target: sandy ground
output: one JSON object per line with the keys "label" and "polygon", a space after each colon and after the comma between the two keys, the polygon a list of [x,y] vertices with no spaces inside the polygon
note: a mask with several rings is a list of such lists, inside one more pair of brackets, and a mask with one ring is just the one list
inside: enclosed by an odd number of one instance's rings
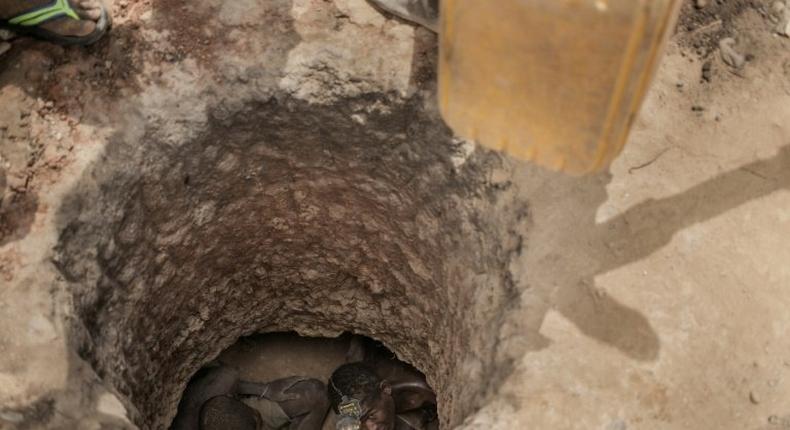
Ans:
{"label": "sandy ground", "polygon": [[[518,368],[531,382],[528,386],[508,387],[516,407],[532,410],[528,422],[541,423],[534,428],[657,429],[737,429],[790,428],[790,313],[790,247],[787,242],[790,226],[790,42],[777,36],[757,9],[746,7],[728,18],[730,27],[722,30],[719,16],[690,31],[680,27],[625,151],[607,174],[577,180],[556,175],[539,175],[524,168],[518,180],[529,185],[535,224],[521,267],[525,281],[542,292],[530,298],[543,316],[539,332],[547,347],[524,356]],[[737,39],[742,54],[752,57],[740,70],[725,65],[716,48],[706,55],[705,31],[724,32]]]}
{"label": "sandy ground", "polygon": [[[524,334],[509,338],[513,346],[514,375],[501,388],[496,400],[482,407],[498,418],[495,428],[576,429],[790,429],[790,192],[790,39],[779,34],[783,12],[771,2],[724,1],[697,9],[689,3],[628,145],[607,174],[573,179],[523,164],[512,178],[529,198],[533,222],[524,251],[512,269],[522,290],[521,313],[512,317],[505,329]],[[19,243],[52,208],[38,197],[60,180],[59,172],[82,156],[77,137],[90,129],[78,120],[95,99],[125,96],[137,85],[130,76],[140,65],[133,51],[102,44],[85,52],[20,40],[0,60],[0,283],[12,281],[25,267],[25,249]],[[125,46],[139,48],[133,35],[135,24],[145,19],[146,2],[123,1],[113,6],[123,24],[115,36]],[[262,378],[272,376],[242,344],[228,353],[248,374]],[[722,37],[732,37],[745,62],[739,69],[724,62],[718,44]],[[206,35],[177,41],[206,62],[214,55]],[[308,371],[325,376],[330,366],[325,363]],[[329,344],[327,354],[340,354],[340,348]],[[172,61],[170,52],[159,51],[163,61]],[[61,73],[55,78],[47,73],[55,66]]]}

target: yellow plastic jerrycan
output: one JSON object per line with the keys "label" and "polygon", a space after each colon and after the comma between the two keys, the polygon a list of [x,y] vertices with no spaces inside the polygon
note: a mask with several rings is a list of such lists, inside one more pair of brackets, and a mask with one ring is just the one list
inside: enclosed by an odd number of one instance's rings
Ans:
{"label": "yellow plastic jerrycan", "polygon": [[440,33],[439,100],[443,117],[456,133],[481,144],[548,167],[574,174],[583,174],[606,167],[621,150],[660,59],[664,44],[674,28],[681,0],[443,0],[441,4]]}

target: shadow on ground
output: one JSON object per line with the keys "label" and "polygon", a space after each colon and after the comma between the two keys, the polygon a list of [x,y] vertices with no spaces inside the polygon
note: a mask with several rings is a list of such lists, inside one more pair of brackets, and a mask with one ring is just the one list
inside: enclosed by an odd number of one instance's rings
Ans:
{"label": "shadow on ground", "polygon": [[[595,285],[595,277],[644,259],[667,245],[676,233],[696,223],[703,222],[739,206],[777,191],[790,189],[790,146],[785,146],[772,158],[756,161],[719,175],[676,195],[658,200],[649,199],[602,223],[596,223],[596,213],[607,198],[606,187],[612,177],[608,173],[585,178],[570,178],[558,174],[542,173],[539,180],[527,179],[533,183],[538,183],[532,195],[534,224],[528,247],[526,262],[527,279],[531,280],[522,294],[522,306],[526,311],[518,314],[527,316],[525,321],[511,322],[507,329],[526,336],[526,349],[535,351],[546,347],[551,342],[539,333],[546,314],[551,308],[558,311],[587,336],[617,349],[635,360],[652,361],[658,359],[661,340],[643,313],[620,302]],[[535,208],[536,204],[546,205],[547,209]],[[560,196],[560,201],[553,200],[552,196]]]}

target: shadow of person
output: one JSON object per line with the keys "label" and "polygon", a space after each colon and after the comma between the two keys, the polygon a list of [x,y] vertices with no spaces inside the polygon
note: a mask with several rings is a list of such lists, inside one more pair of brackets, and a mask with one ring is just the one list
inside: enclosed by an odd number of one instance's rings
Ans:
{"label": "shadow of person", "polygon": [[[751,163],[719,175],[672,197],[647,200],[600,224],[595,221],[598,208],[607,198],[606,187],[612,176],[607,173],[585,178],[571,178],[550,174],[535,185],[533,205],[534,227],[531,232],[530,243],[535,245],[526,251],[526,270],[530,285],[522,294],[521,304],[528,317],[520,326],[526,336],[526,349],[534,351],[545,348],[551,341],[539,333],[547,312],[552,309],[559,312],[587,336],[617,349],[635,360],[652,361],[659,357],[660,339],[648,320],[641,312],[620,302],[595,285],[595,277],[626,265],[642,260],[668,244],[676,233],[696,223],[703,222],[750,201],[783,189],[790,189],[790,146],[785,146],[772,158]],[[567,226],[558,230],[557,225]]]}

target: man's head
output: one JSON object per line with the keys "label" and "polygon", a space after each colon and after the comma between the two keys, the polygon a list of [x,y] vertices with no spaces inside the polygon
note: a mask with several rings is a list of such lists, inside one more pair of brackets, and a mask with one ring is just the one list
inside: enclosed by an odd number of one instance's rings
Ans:
{"label": "man's head", "polygon": [[237,399],[225,395],[212,398],[204,403],[200,410],[199,427],[200,430],[256,430],[260,428],[260,417],[259,413]]}
{"label": "man's head", "polygon": [[390,385],[385,381],[381,380],[371,368],[361,363],[350,363],[342,366],[335,370],[330,379],[328,386],[328,392],[332,407],[335,412],[339,413],[345,402],[350,402],[359,401],[361,430],[393,430],[395,422],[395,406]]}

